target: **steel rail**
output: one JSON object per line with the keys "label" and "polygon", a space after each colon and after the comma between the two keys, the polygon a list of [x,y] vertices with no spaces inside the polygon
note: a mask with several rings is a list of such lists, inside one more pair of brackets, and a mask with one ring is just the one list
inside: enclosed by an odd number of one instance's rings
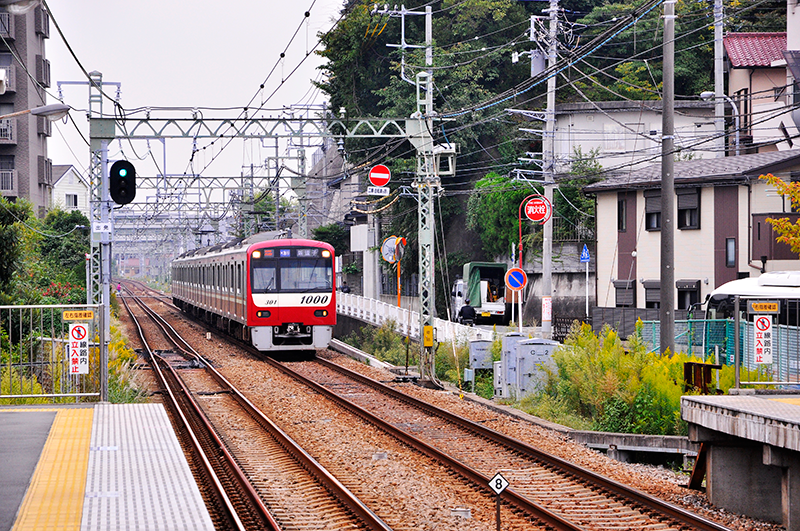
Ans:
{"label": "steel rail", "polygon": [[[262,355],[261,358],[271,365],[279,369],[286,374],[306,385],[373,425],[377,426],[402,442],[450,468],[481,489],[495,494],[490,488],[490,478],[470,467],[400,429],[370,412],[331,391],[322,385],[299,374],[279,362]],[[500,496],[503,500],[517,508],[538,519],[543,523],[561,531],[580,531],[584,529],[541,506],[516,493],[512,489],[506,488]]]}
{"label": "steel rail", "polygon": [[[346,507],[360,518],[368,528],[377,531],[392,531],[390,527],[334,476],[261,411],[202,356],[194,350],[166,320],[151,308],[145,309],[151,317],[156,320],[177,348],[184,350],[203,363],[204,367],[221,386],[227,389],[231,397],[235,399],[254,419],[263,428],[299,463],[307,470],[331,493]],[[167,332],[167,327],[171,332]]]}
{"label": "steel rail", "polygon": [[[180,406],[178,399],[169,385],[158,363],[153,363],[153,368],[162,387],[166,392],[170,403],[186,434],[191,442],[194,451],[198,458],[207,476],[210,480],[216,496],[222,502],[228,517],[238,530],[247,531],[238,514],[230,498],[227,494],[218,475],[215,471],[211,461],[203,449],[199,439]],[[131,310],[127,300],[123,297],[123,303],[125,307],[137,328],[139,336],[149,358],[153,359],[154,354],[149,347],[140,323]]]}
{"label": "steel rail", "polygon": [[558,457],[538,449],[518,440],[467,419],[462,418],[418,399],[402,393],[388,386],[326,360],[317,358],[318,363],[389,395],[408,404],[421,409],[429,414],[437,416],[498,444],[503,445],[521,454],[567,472],[583,480],[588,481],[619,496],[629,499],[649,509],[670,517],[679,522],[702,531],[731,531],[730,529],[693,513],[593,472],[582,468]]}

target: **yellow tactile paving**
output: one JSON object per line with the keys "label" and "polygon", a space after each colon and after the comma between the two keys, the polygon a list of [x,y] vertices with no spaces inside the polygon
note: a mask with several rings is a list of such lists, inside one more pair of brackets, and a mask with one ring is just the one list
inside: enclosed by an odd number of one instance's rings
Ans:
{"label": "yellow tactile paving", "polygon": [[90,408],[58,410],[49,434],[12,531],[80,531],[94,410]]}
{"label": "yellow tactile paving", "polygon": [[794,405],[800,405],[800,398],[799,398],[780,397],[782,398],[778,398],[770,399],[771,400],[778,401]]}

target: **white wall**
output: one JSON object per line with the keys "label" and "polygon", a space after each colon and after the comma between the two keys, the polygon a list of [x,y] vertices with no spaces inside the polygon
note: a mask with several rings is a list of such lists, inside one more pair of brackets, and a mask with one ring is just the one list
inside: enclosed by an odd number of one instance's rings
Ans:
{"label": "white wall", "polygon": [[84,183],[74,168],[70,168],[58,181],[53,187],[52,192],[52,206],[61,208],[66,211],[76,210],[73,208],[67,208],[66,194],[74,194],[78,196],[78,210],[89,219],[89,193],[87,185]]}
{"label": "white wall", "polygon": [[[555,130],[555,155],[559,171],[568,171],[575,147],[580,147],[583,154],[588,155],[591,150],[596,148],[600,150],[598,161],[604,168],[625,167],[633,163],[644,165],[658,162],[661,153],[660,140],[662,121],[661,113],[650,110],[639,109],[605,113],[599,112],[567,112],[557,115]],[[713,109],[694,108],[689,112],[676,111],[674,117],[675,125],[676,147],[694,145],[699,139],[708,138],[714,134]],[[713,141],[698,145],[694,158],[714,158],[714,153],[703,149],[713,147]]]}

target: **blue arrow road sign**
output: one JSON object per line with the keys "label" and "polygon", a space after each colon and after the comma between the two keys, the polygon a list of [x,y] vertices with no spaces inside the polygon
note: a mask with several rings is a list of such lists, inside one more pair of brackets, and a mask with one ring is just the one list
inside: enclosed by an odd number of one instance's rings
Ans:
{"label": "blue arrow road sign", "polygon": [[590,257],[588,249],[586,245],[587,244],[584,244],[583,249],[580,256],[580,261],[581,263],[588,262],[590,261]]}

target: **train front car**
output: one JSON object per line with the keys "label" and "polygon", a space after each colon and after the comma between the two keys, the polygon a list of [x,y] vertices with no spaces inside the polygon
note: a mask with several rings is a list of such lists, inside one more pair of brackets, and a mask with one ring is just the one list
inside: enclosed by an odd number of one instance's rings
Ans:
{"label": "train front car", "polygon": [[327,347],[336,323],[336,309],[334,275],[334,255],[332,245],[312,240],[286,239],[261,242],[249,247],[247,256],[249,296],[248,301],[247,324],[250,329],[252,343],[258,350],[308,350]]}

